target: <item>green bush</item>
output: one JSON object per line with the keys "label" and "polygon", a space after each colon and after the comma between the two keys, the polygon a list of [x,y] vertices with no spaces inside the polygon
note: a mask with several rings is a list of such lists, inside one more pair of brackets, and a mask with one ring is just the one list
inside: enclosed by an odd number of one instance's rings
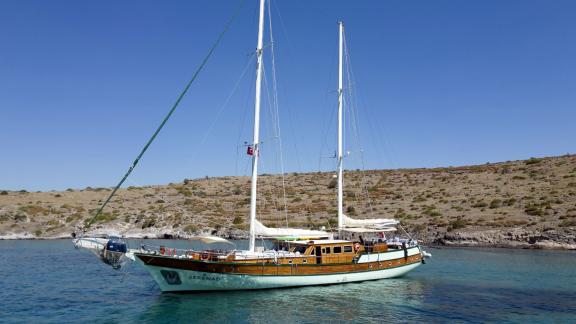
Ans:
{"label": "green bush", "polygon": [[102,213],[96,217],[94,221],[96,222],[103,223],[109,222],[117,219],[117,216],[113,214],[109,213]]}
{"label": "green bush", "polygon": [[576,220],[574,219],[569,219],[571,220],[566,220],[562,221],[559,225],[561,227],[571,227],[576,226]]}
{"label": "green bush", "polygon": [[540,205],[534,204],[530,204],[525,207],[525,211],[528,215],[537,216],[542,216],[544,215],[544,211],[542,209]]}
{"label": "green bush", "polygon": [[502,203],[503,202],[499,199],[495,199],[491,201],[490,204],[489,208],[493,209],[501,207]]}
{"label": "green bush", "polygon": [[337,179],[335,178],[333,178],[330,182],[327,187],[329,189],[335,189],[337,187],[338,183]]}
{"label": "green bush", "polygon": [[467,226],[467,222],[463,219],[460,218],[449,222],[449,230],[452,229],[452,230],[455,229],[465,228]]}
{"label": "green bush", "polygon": [[511,206],[515,204],[516,203],[516,199],[514,198],[511,198],[507,199],[503,201],[503,205],[507,206]]}
{"label": "green bush", "polygon": [[472,207],[479,208],[484,208],[488,206],[488,204],[486,202],[480,201],[472,205]]}
{"label": "green bush", "polygon": [[346,210],[347,214],[351,215],[355,215],[356,213],[355,208],[352,206],[348,206]]}
{"label": "green bush", "polygon": [[537,164],[543,161],[539,158],[535,158],[533,157],[525,161],[525,164],[528,165]]}
{"label": "green bush", "polygon": [[147,218],[142,224],[141,228],[144,229],[152,227],[156,224],[156,220],[153,218]]}
{"label": "green bush", "polygon": [[187,225],[184,229],[184,231],[190,234],[193,234],[197,232],[198,230],[197,226],[193,224],[191,224]]}

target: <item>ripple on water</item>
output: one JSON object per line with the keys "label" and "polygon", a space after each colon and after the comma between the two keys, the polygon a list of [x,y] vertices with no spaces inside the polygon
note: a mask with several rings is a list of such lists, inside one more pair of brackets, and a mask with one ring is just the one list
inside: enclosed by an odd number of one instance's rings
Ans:
{"label": "ripple on water", "polygon": [[[132,263],[121,271],[114,271],[99,262],[89,253],[73,249],[70,241],[0,241],[1,300],[0,321],[33,323],[46,322],[135,322],[158,323],[191,322],[300,322],[307,323],[330,322],[529,322],[569,322],[576,317],[576,254],[572,252],[499,250],[460,250],[452,249],[432,250],[434,258],[403,278],[328,286],[242,292],[219,292],[184,295],[180,294],[161,294],[150,277],[142,267]],[[188,242],[178,241],[165,244],[185,246]]]}

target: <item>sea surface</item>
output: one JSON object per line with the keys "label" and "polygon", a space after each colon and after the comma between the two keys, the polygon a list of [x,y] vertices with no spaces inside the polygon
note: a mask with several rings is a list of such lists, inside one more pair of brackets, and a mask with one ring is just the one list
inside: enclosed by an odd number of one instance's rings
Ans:
{"label": "sea surface", "polygon": [[[0,241],[0,323],[175,323],[180,322],[279,323],[290,322],[313,323],[325,322],[400,323],[409,322],[428,323],[432,322],[565,323],[576,323],[576,253],[568,251],[539,251],[492,249],[426,249],[434,255],[423,265],[402,278],[327,286],[240,292],[223,292],[188,294],[162,294],[144,268],[132,262],[117,271],[102,263],[88,251],[74,249],[71,240],[41,241]],[[194,246],[193,242],[149,240],[145,244],[181,247]]]}

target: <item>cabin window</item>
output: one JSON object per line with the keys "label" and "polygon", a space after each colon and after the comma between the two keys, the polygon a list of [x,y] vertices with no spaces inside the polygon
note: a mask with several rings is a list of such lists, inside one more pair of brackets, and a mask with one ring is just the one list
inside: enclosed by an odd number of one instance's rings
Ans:
{"label": "cabin window", "polygon": [[331,252],[331,248],[330,247],[326,247],[326,254],[330,254]]}
{"label": "cabin window", "polygon": [[293,260],[291,259],[287,262],[290,264],[294,263],[293,262]]}
{"label": "cabin window", "polygon": [[310,254],[312,255],[315,255],[315,251],[313,248]]}
{"label": "cabin window", "polygon": [[303,258],[302,263],[307,263],[307,261],[308,260],[304,259]]}
{"label": "cabin window", "polygon": [[322,248],[322,254],[325,254],[326,253],[326,249],[324,248]]}
{"label": "cabin window", "polygon": [[342,248],[341,246],[337,246],[333,248],[333,253],[340,253],[342,252]]}
{"label": "cabin window", "polygon": [[344,252],[352,252],[352,246],[344,246]]}

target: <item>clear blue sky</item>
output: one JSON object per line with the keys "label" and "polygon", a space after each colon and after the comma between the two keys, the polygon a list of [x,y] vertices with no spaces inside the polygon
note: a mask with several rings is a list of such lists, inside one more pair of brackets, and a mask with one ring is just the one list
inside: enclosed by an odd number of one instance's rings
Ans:
{"label": "clear blue sky", "polygon": [[[334,149],[336,96],[337,20],[345,20],[360,118],[360,135],[367,168],[398,168],[468,165],[576,152],[576,1],[281,1],[272,4],[280,114],[286,171],[318,171],[320,156],[331,155]],[[0,1],[0,189],[45,190],[115,185],[168,110],[237,5],[239,1],[22,1]],[[257,0],[247,0],[243,11],[170,122],[151,147],[127,184],[160,184],[204,176],[247,174],[250,159],[236,148],[251,137],[254,69],[252,65],[218,118],[218,112],[233,89],[256,44]],[[278,172],[278,160],[273,158],[277,141],[272,138],[267,106],[263,108],[263,172]],[[352,155],[345,163],[351,168],[361,168],[356,150],[347,142]],[[325,171],[335,163],[323,158],[320,167]],[[270,68],[270,48],[264,53]]]}

